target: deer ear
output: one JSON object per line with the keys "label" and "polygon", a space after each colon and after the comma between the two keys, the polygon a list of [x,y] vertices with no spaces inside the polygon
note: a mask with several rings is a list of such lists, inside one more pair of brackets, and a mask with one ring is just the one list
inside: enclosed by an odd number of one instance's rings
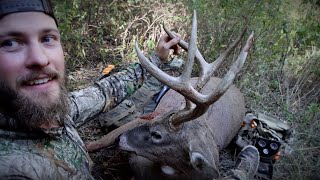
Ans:
{"label": "deer ear", "polygon": [[219,178],[219,173],[216,167],[213,158],[211,161],[213,161],[214,162],[210,163],[210,160],[203,154],[203,149],[202,151],[201,147],[197,141],[191,141],[189,144],[189,152],[190,162],[195,169],[197,171],[206,177],[211,178]]}

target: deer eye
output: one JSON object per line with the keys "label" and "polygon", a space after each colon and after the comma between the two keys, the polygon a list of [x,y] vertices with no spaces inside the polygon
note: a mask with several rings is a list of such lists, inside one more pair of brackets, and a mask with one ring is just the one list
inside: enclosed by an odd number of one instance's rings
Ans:
{"label": "deer eye", "polygon": [[155,131],[154,131],[152,132],[151,133],[151,139],[155,142],[159,143],[162,139],[162,138],[161,134]]}

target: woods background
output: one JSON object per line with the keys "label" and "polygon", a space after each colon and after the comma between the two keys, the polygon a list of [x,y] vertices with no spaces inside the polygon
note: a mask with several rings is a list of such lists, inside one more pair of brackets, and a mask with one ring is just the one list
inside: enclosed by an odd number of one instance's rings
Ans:
{"label": "woods background", "polygon": [[[291,123],[295,130],[293,145],[294,152],[289,156],[284,156],[275,165],[274,179],[320,179],[320,45],[320,0],[189,0],[180,1],[170,0],[70,0],[66,1],[58,0],[53,0],[63,41],[68,72],[69,90],[75,90],[87,86],[99,77],[103,68],[110,64],[116,65],[115,72],[131,62],[138,61],[133,45],[137,41],[145,52],[154,50],[162,31],[161,27],[163,22],[170,29],[181,34],[183,39],[188,40],[191,24],[192,11],[196,8],[198,16],[198,42],[200,50],[208,61],[216,59],[221,51],[237,37],[243,27],[248,23],[248,29],[247,36],[253,30],[255,34],[255,41],[245,65],[235,83],[245,95],[248,109],[255,113],[262,112],[282,119]],[[240,45],[237,52],[229,58],[215,75],[222,77],[240,50]],[[104,162],[105,172],[109,175],[118,170],[111,162]],[[89,136],[84,139],[88,140],[96,133],[101,132],[97,129],[87,129]],[[187,55],[181,51],[180,57]],[[99,175],[98,179],[103,179],[103,175]],[[111,176],[116,180],[116,176]]]}

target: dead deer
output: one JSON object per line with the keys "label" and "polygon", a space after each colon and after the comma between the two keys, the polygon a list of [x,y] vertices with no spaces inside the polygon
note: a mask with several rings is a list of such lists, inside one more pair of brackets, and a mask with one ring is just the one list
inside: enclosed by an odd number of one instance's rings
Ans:
{"label": "dead deer", "polygon": [[[218,166],[219,152],[228,145],[236,134],[240,127],[245,114],[245,104],[243,95],[236,87],[232,85],[233,81],[245,62],[248,52],[253,40],[253,32],[249,37],[238,58],[233,64],[223,79],[212,77],[213,73],[223,61],[235,48],[245,34],[244,29],[238,38],[212,63],[207,63],[200,53],[196,46],[197,36],[197,23],[196,12],[194,12],[191,37],[189,44],[181,39],[179,44],[182,48],[188,51],[188,57],[184,65],[184,69],[179,77],[174,77],[167,74],[161,70],[147,59],[140,50],[136,43],[136,49],[139,59],[143,67],[147,69],[152,75],[172,89],[164,96],[154,112],[134,120],[110,133],[98,141],[87,144],[88,151],[93,151],[112,144],[120,134],[119,146],[122,150],[134,152],[137,156],[134,160],[134,168],[138,170],[143,179],[155,178],[182,179],[211,179],[219,177]],[[195,59],[201,67],[201,71],[199,77],[195,78],[191,78],[192,69]],[[171,38],[174,38],[174,34],[165,28],[166,31]],[[152,119],[148,122],[146,119]]]}

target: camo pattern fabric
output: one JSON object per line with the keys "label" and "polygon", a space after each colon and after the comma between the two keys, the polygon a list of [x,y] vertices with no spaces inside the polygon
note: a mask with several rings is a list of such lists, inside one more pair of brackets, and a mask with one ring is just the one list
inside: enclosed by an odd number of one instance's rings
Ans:
{"label": "camo pattern fabric", "polygon": [[146,77],[146,73],[144,69],[142,69],[141,65],[137,63],[132,65],[131,67],[116,74],[102,79],[96,82],[93,86],[74,92],[70,93],[71,107],[73,116],[71,117],[76,124],[76,126],[80,126],[88,120],[93,118],[100,113],[108,110],[114,107],[122,101],[127,97],[134,93],[143,83]]}
{"label": "camo pattern fabric", "polygon": [[16,129],[15,120],[0,114],[0,179],[89,179],[93,179],[90,172],[91,160],[86,151],[84,144],[79,135],[76,128],[103,112],[112,108],[129,96],[137,89],[141,86],[147,74],[140,64],[136,63],[125,70],[110,76],[102,78],[93,85],[85,89],[70,93],[69,97],[71,109],[70,114],[66,117],[64,126],[35,132],[27,132]]}
{"label": "camo pattern fabric", "polygon": [[77,132],[71,122],[67,120],[64,127],[62,127],[55,129],[51,129],[52,134],[47,134],[44,132],[16,132],[12,130],[0,129],[0,179],[33,179],[37,180],[44,179],[93,179],[90,173],[90,164],[89,166],[90,159]]}

